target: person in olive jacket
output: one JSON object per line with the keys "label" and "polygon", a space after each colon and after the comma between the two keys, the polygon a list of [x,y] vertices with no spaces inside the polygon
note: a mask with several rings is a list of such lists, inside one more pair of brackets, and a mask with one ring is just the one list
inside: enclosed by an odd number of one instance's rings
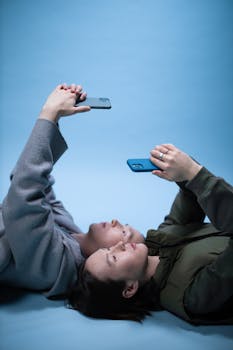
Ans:
{"label": "person in olive jacket", "polygon": [[[153,310],[165,309],[193,324],[233,324],[233,187],[221,178],[214,175],[186,154],[170,144],[164,144],[155,147],[151,152],[151,161],[161,169],[153,171],[155,175],[167,180],[176,182],[180,188],[169,213],[156,230],[148,230],[145,244],[136,244],[120,242],[108,249],[101,249],[92,254],[81,266],[79,274],[80,278],[69,299],[71,306],[85,314],[97,318],[124,319],[140,321]],[[210,223],[204,223],[205,216],[209,217]]]}

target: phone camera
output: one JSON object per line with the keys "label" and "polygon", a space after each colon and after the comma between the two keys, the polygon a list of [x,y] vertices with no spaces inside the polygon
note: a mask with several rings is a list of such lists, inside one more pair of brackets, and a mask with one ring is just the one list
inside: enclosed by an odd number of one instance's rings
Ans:
{"label": "phone camera", "polygon": [[135,169],[142,169],[143,168],[142,164],[132,164],[132,167]]}

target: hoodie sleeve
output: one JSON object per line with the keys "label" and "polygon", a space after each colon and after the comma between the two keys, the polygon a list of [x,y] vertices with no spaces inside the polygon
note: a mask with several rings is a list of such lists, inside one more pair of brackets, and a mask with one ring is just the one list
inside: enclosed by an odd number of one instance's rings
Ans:
{"label": "hoodie sleeve", "polygon": [[8,193],[3,203],[3,217],[5,228],[5,233],[11,249],[16,268],[20,271],[24,271],[29,276],[37,276],[37,281],[41,280],[41,289],[45,288],[53,283],[60,272],[61,266],[65,266],[65,259],[70,260],[70,256],[68,257],[66,248],[63,242],[62,236],[54,223],[54,219],[51,207],[46,197],[46,189],[50,186],[49,177],[55,163],[67,149],[67,145],[55,123],[42,119],[38,119],[33,129],[29,139],[15,167]]}

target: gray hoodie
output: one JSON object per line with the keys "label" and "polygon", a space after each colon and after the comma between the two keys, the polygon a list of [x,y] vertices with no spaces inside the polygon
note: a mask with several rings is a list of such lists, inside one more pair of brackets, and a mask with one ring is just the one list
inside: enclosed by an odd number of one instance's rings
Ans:
{"label": "gray hoodie", "polygon": [[81,232],[75,224],[71,216],[65,209],[60,201],[56,200],[52,187],[54,180],[50,174],[56,162],[66,150],[67,146],[56,124],[47,120],[38,119],[33,129],[30,137],[11,175],[11,184],[7,195],[0,209],[0,284],[4,284],[36,290],[44,292],[47,297],[63,294],[75,283],[77,275],[77,267],[84,259],[81,253],[79,244],[69,233],[74,232]]}

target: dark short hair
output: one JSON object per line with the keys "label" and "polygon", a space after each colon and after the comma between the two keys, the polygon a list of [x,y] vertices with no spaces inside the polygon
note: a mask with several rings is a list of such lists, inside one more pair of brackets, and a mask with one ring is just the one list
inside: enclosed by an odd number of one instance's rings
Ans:
{"label": "dark short hair", "polygon": [[95,318],[100,318],[120,320],[131,320],[140,322],[147,316],[151,315],[151,311],[160,309],[159,302],[159,291],[153,279],[151,279],[142,286],[140,286],[136,294],[130,298],[125,298],[122,296],[122,292],[125,286],[125,281],[115,281],[111,280],[105,281],[101,281],[94,277],[91,273],[84,269],[85,265],[85,261],[79,268],[77,282],[71,289],[68,294],[68,306],[73,309],[80,311],[84,315]]}

